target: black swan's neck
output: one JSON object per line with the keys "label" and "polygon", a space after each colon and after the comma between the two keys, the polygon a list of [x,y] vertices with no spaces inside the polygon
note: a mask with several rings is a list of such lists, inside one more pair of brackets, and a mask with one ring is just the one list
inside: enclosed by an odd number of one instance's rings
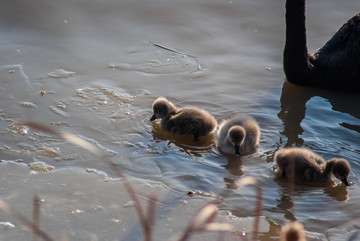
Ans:
{"label": "black swan's neck", "polygon": [[283,65],[285,74],[288,81],[295,84],[312,86],[333,89],[344,89],[354,91],[360,91],[360,86],[360,14],[356,15],[344,24],[330,40],[320,49],[313,55],[308,54],[306,39],[305,6],[305,0],[286,0],[286,39],[283,57]]}
{"label": "black swan's neck", "polygon": [[287,80],[295,84],[305,84],[304,81],[308,81],[310,68],[310,64],[308,60],[308,55],[306,39],[305,12],[305,0],[286,0],[286,13],[285,17],[286,23],[286,39],[283,58],[284,70]]}

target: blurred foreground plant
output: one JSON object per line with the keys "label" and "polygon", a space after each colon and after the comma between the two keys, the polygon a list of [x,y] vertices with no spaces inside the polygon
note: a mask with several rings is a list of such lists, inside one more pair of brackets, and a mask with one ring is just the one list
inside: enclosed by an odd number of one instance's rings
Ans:
{"label": "blurred foreground plant", "polygon": [[[96,156],[101,160],[106,162],[116,173],[120,178],[127,192],[134,204],[135,209],[141,224],[144,235],[144,241],[152,241],[152,229],[155,220],[156,202],[157,200],[155,196],[148,197],[148,202],[146,215],[137,196],[135,191],[128,180],[122,172],[119,166],[115,163],[98,148],[89,142],[79,137],[68,132],[54,130],[54,129],[39,123],[30,121],[18,121],[13,125],[24,126],[59,137],[65,141],[86,149]],[[211,202],[200,209],[200,210],[181,233],[170,239],[174,241],[182,241],[187,239],[193,232],[210,231],[218,231],[222,232],[227,231],[235,231],[234,227],[228,224],[218,223],[212,223],[217,213],[216,202]],[[51,241],[55,240],[45,232],[40,229],[40,198],[35,194],[34,201],[34,220],[32,221],[26,218],[5,202],[0,199],[0,209],[10,214],[32,230],[34,234],[34,241],[39,237],[47,241]],[[66,234],[61,234],[61,240],[66,241],[68,240]]]}
{"label": "blurred foreground plant", "polygon": [[[157,200],[155,196],[148,196],[147,212],[145,213],[135,192],[130,183],[121,170],[119,166],[115,163],[98,148],[89,142],[65,131],[58,131],[38,123],[29,121],[18,121],[14,125],[24,126],[56,136],[68,142],[83,148],[89,151],[112,167],[121,180],[128,194],[135,205],[134,206],[143,230],[144,241],[152,241],[152,235],[155,218]],[[217,213],[217,205],[221,201],[218,199],[207,204],[200,209],[190,221],[183,231],[169,239],[172,241],[186,241],[193,233],[206,231],[229,232],[235,232],[236,228],[232,225],[224,223],[214,223]],[[55,240],[40,228],[40,206],[41,200],[39,196],[35,195],[33,201],[33,221],[27,218],[21,214],[4,201],[0,199],[0,209],[11,215],[25,225],[31,229],[34,235],[33,240],[36,241],[40,238],[46,241],[53,241]],[[238,189],[244,186],[251,185],[255,187],[256,191],[256,200],[254,214],[254,224],[251,232],[253,241],[258,240],[257,236],[259,228],[262,200],[262,190],[258,181],[253,177],[241,177],[233,183],[233,187]],[[348,222],[336,228],[340,228],[350,226],[359,221],[360,218]],[[359,234],[359,230],[351,235],[347,241],[355,241]],[[67,233],[61,233],[61,241],[68,241]],[[287,241],[294,241],[298,239],[284,239]],[[242,239],[247,240],[247,236],[241,236]]]}

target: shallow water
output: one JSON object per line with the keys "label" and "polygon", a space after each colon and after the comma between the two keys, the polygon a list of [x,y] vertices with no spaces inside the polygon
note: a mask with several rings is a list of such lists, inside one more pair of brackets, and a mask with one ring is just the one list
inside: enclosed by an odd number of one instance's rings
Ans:
{"label": "shallow water", "polygon": [[[55,168],[95,168],[114,178],[115,173],[103,162],[90,153],[50,135],[31,130],[15,130],[12,125],[16,120],[25,119],[39,122],[59,130],[65,130],[84,138],[100,148],[119,164],[127,175],[163,183],[171,190],[181,195],[192,189],[224,196],[227,204],[220,208],[241,217],[252,216],[255,193],[252,187],[233,190],[228,186],[240,176],[255,176],[263,186],[263,213],[272,228],[292,219],[303,223],[310,237],[329,235],[332,240],[344,240],[331,233],[333,228],[358,217],[360,191],[358,187],[360,172],[359,156],[360,152],[360,98],[358,94],[343,93],[296,86],[284,82],[282,67],[282,51],[284,44],[284,1],[269,0],[217,1],[119,1],[31,1],[18,0],[5,3],[0,10],[1,51],[0,64],[0,129],[1,135],[0,158],[8,162],[16,161],[26,163],[40,161]],[[216,148],[208,148],[212,140],[205,140],[206,148],[196,146],[191,149],[191,141],[169,135],[150,122],[152,101],[159,96],[165,96],[177,106],[196,106],[207,110],[220,121],[234,113],[247,113],[257,118],[262,132],[260,146],[257,153],[241,158],[223,156]],[[292,145],[308,147],[325,158],[340,157],[347,158],[352,167],[350,180],[354,183],[351,187],[295,187],[275,178],[272,159],[274,152],[280,148]],[[308,48],[311,53],[323,45],[338,28],[358,11],[360,4],[356,0],[340,1],[317,0],[307,2],[307,20]],[[278,235],[271,229],[261,233],[261,240],[273,240]],[[151,42],[182,52],[176,53],[154,46]],[[349,235],[357,228],[349,226]],[[46,93],[41,95],[41,86]]]}

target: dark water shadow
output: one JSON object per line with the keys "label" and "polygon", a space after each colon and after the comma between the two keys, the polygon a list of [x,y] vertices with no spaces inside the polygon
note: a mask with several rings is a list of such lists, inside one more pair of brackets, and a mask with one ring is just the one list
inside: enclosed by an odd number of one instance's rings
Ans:
{"label": "dark water shadow", "polygon": [[[360,120],[360,94],[358,93],[339,91],[335,91],[295,85],[285,81],[283,85],[281,96],[280,98],[281,110],[278,114],[278,118],[282,120],[284,128],[281,133],[287,137],[287,141],[284,147],[291,146],[303,146],[304,140],[298,136],[304,132],[300,124],[305,117],[306,113],[306,104],[313,96],[318,96],[328,100],[332,107],[332,110],[349,114],[354,117]],[[350,130],[360,133],[360,124],[341,122],[340,125]]]}
{"label": "dark water shadow", "polygon": [[168,141],[168,145],[173,144],[181,148],[179,150],[184,152],[191,156],[196,156],[200,157],[207,153],[216,146],[216,140],[213,134],[206,136],[202,136],[198,138],[200,139],[195,141],[192,137],[188,137],[175,134],[165,130],[161,128],[157,122],[153,121],[152,124],[153,128],[152,133],[154,140]]}

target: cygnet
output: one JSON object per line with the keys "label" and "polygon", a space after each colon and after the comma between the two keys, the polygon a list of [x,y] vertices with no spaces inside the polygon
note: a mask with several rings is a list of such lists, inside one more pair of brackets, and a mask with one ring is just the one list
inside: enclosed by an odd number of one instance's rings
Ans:
{"label": "cygnet", "polygon": [[259,144],[260,134],[260,130],[258,125],[255,119],[249,116],[245,115],[237,115],[227,120],[224,120],[220,125],[218,133],[218,147],[222,152],[230,154],[241,155],[254,152]]}
{"label": "cygnet", "polygon": [[150,120],[151,121],[161,118],[160,126],[165,130],[169,131],[173,133],[185,136],[193,136],[195,141],[201,136],[205,136],[213,133],[217,126],[217,122],[214,117],[204,110],[192,107],[189,107],[178,109],[169,101],[163,97],[158,97],[154,102],[152,106],[153,110],[153,115]]}
{"label": "cygnet", "polygon": [[351,168],[348,162],[344,159],[334,158],[326,161],[321,157],[313,152],[305,148],[293,147],[289,148],[283,148],[276,152],[274,156],[274,160],[282,174],[283,177],[288,177],[303,181],[316,182],[332,182],[332,176],[340,180],[347,186],[349,186],[348,177],[351,171]]}

